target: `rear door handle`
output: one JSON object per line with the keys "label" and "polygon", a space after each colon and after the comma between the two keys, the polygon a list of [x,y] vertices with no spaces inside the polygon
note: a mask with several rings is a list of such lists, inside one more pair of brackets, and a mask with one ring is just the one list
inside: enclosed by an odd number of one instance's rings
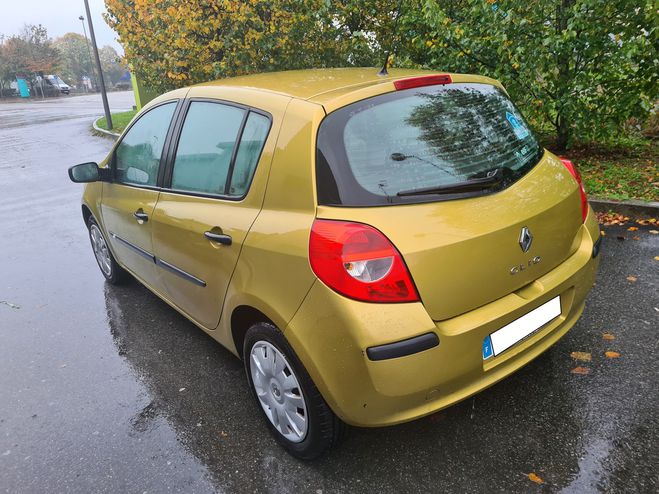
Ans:
{"label": "rear door handle", "polygon": [[225,245],[232,245],[232,239],[230,235],[214,233],[210,231],[203,232],[205,237],[210,240]]}
{"label": "rear door handle", "polygon": [[145,213],[140,209],[141,210],[138,210],[133,213],[134,217],[139,221],[137,222],[147,222],[148,220],[148,215]]}

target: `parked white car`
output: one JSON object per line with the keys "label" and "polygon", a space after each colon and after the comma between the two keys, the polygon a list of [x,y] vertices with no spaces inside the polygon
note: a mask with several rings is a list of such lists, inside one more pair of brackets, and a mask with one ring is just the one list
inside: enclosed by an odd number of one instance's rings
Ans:
{"label": "parked white car", "polygon": [[46,75],[44,79],[53,86],[58,88],[62,94],[70,94],[71,87],[67,84],[57,75]]}

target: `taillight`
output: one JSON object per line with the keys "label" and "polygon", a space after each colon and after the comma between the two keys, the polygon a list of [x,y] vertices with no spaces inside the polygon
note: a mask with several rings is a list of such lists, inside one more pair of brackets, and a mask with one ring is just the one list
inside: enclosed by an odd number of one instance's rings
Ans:
{"label": "taillight", "polygon": [[452,80],[451,76],[447,74],[436,74],[434,75],[429,75],[407,78],[394,81],[394,86],[396,90],[400,90],[433,85],[451,84]]}
{"label": "taillight", "polygon": [[582,222],[585,222],[588,212],[588,205],[586,193],[584,187],[583,182],[580,175],[577,170],[576,166],[569,160],[564,158],[560,158],[561,161],[572,175],[575,179],[579,187],[581,199]]}
{"label": "taillight", "polygon": [[309,255],[311,266],[318,278],[335,291],[350,298],[363,301],[384,303],[411,302],[420,300],[406,266],[399,252],[383,234],[374,228],[364,224],[340,221],[316,219],[312,227],[310,236]]}

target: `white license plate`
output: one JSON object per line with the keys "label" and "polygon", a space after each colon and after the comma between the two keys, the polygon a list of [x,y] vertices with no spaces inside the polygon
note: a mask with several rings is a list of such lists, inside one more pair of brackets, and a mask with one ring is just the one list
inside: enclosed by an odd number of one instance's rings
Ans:
{"label": "white license plate", "polygon": [[499,354],[534,332],[561,314],[560,295],[505,326],[494,332],[490,336],[485,339],[483,347],[483,358],[486,359]]}

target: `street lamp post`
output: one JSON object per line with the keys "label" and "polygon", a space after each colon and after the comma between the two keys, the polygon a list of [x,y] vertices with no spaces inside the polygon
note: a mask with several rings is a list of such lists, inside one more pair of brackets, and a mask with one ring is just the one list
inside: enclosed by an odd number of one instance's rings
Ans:
{"label": "street lamp post", "polygon": [[88,0],[84,0],[87,18],[89,24],[90,36],[95,57],[102,96],[102,97],[108,130],[112,130],[113,126],[111,118],[104,79],[99,55],[94,32]]}
{"label": "street lamp post", "polygon": [[[85,18],[81,15],[80,17],[79,15],[79,20],[81,20],[82,25],[86,43],[88,54],[90,66],[91,76],[95,75],[94,74],[94,70],[92,58],[91,54],[91,50],[88,37],[87,36],[86,27],[84,22]],[[90,77],[90,81],[93,88],[93,81],[92,77]]]}

